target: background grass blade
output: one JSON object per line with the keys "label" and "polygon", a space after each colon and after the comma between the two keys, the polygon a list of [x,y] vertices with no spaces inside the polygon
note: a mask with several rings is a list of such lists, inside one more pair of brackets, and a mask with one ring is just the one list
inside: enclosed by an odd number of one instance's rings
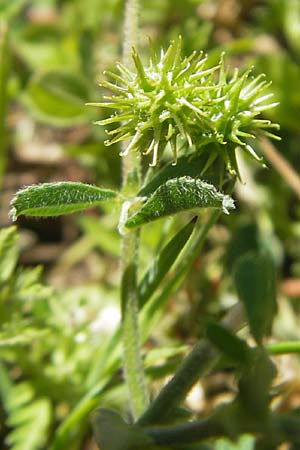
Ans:
{"label": "background grass blade", "polygon": [[162,250],[144,276],[139,286],[139,302],[140,308],[144,306],[147,301],[152,295],[170,269],[192,234],[197,218],[193,218],[187,225],[178,232]]}
{"label": "background grass blade", "polygon": [[269,333],[276,310],[276,294],[275,271],[274,264],[270,256],[266,254],[259,255],[254,253],[250,253],[242,257],[237,261],[234,276],[235,285],[240,299],[244,306],[247,315],[251,333],[257,342],[260,343],[265,335]]}

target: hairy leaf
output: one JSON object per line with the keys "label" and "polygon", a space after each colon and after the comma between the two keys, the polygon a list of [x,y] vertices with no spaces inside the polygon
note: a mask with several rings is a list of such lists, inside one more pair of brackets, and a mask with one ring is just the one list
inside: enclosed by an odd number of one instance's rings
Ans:
{"label": "hairy leaf", "polygon": [[234,208],[234,203],[231,197],[223,194],[217,190],[214,186],[199,179],[194,179],[190,177],[181,177],[168,180],[165,184],[161,185],[146,201],[142,208],[125,222],[126,228],[134,228],[158,219],[162,217],[171,215],[183,211],[196,208],[203,208],[210,207],[222,209],[224,213],[229,213],[229,210]]}
{"label": "hairy leaf", "polygon": [[21,215],[40,217],[55,216],[84,210],[98,205],[103,201],[115,198],[117,194],[113,190],[103,189],[98,187],[77,182],[55,182],[29,186],[17,192],[11,203],[11,216],[14,221]]}
{"label": "hairy leaf", "polygon": [[242,257],[237,261],[234,274],[235,285],[240,299],[244,305],[252,335],[258,343],[261,343],[262,339],[270,330],[274,316],[276,312],[276,293],[275,272],[274,263],[270,256],[266,254],[260,255],[254,253],[250,253]]}

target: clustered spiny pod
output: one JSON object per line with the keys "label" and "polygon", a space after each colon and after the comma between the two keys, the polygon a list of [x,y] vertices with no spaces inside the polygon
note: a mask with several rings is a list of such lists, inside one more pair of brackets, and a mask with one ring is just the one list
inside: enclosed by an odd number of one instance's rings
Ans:
{"label": "clustered spiny pod", "polygon": [[262,161],[248,141],[261,133],[273,138],[280,139],[269,130],[280,128],[268,119],[258,118],[262,112],[277,105],[268,101],[274,94],[266,92],[270,84],[266,82],[263,74],[253,77],[250,70],[240,76],[237,68],[230,78],[224,63],[223,54],[217,66],[209,67],[207,55],[195,51],[188,57],[181,58],[182,42],[180,36],[176,41],[172,41],[166,52],[162,51],[159,57],[152,51],[149,67],[144,67],[137,52],[133,49],[132,58],[137,72],[132,72],[121,64],[117,64],[118,74],[107,71],[106,75],[114,82],[102,81],[100,85],[114,92],[115,96],[104,96],[105,102],[92,104],[98,106],[118,110],[109,117],[95,123],[103,125],[117,124],[116,128],[107,131],[110,138],[104,144],[110,145],[126,139],[130,139],[128,147],[120,154],[124,156],[134,149],[144,155],[152,154],[151,166],[156,166],[167,144],[172,148],[174,165],[176,163],[179,143],[186,149],[194,149],[197,153],[207,149],[210,151],[206,168],[220,156],[231,174],[238,174],[235,152],[236,146],[240,147],[257,160]]}

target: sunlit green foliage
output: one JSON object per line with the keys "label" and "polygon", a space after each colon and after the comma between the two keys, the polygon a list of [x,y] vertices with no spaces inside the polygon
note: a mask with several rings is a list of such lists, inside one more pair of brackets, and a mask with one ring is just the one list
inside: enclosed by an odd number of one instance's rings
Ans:
{"label": "sunlit green foliage", "polygon": [[[266,345],[273,321],[272,340],[292,339],[295,346],[300,338],[298,295],[285,290],[285,282],[300,278],[300,213],[298,197],[287,187],[286,176],[278,174],[265,157],[269,170],[249,160],[246,145],[241,145],[246,151],[237,151],[238,164],[244,185],[238,184],[233,196],[236,208],[228,217],[223,214],[218,225],[212,229],[201,252],[193,247],[197,231],[207,222],[205,212],[201,212],[197,222],[189,222],[194,212],[186,212],[145,225],[142,230],[139,287],[141,302],[141,329],[147,378],[153,398],[165,377],[173,374],[189,348],[198,338],[209,337],[207,322],[218,323],[240,294],[247,310],[249,326],[236,337],[219,328],[210,340],[220,358],[215,369],[225,382],[225,398],[232,398],[239,392],[238,399],[255,417],[257,404],[264,413],[273,397],[276,404],[291,405],[289,393],[295,380],[269,388],[275,372],[266,353],[255,349],[244,367],[234,343],[240,342],[244,350],[251,333],[261,345]],[[113,408],[127,419],[129,410],[120,370],[122,359],[119,341],[117,288],[119,243],[116,208],[103,203],[100,212],[73,218],[81,233],[51,269],[18,265],[19,248],[15,228],[2,229],[0,236],[0,346],[1,446],[14,450],[79,450],[92,446],[89,413],[97,407]],[[117,191],[121,178],[119,154],[122,149],[117,141],[110,150],[103,144],[107,138],[104,128],[91,123],[107,119],[106,111],[84,106],[89,102],[103,102],[103,91],[98,88],[99,76],[104,70],[115,74],[115,66],[120,57],[123,4],[120,0],[17,0],[0,3],[0,14],[8,29],[6,66],[8,70],[7,97],[7,119],[2,124],[7,131],[0,147],[2,168],[12,169],[15,146],[22,142],[24,128],[18,126],[19,117],[29,119],[37,134],[46,128],[51,139],[63,149],[68,158],[74,158],[89,174],[87,182]],[[225,92],[230,92],[231,68],[238,67],[246,85],[264,73],[271,86],[265,85],[266,94],[273,92],[272,102],[280,102],[275,108],[262,111],[261,124],[280,123],[282,141],[275,146],[299,174],[299,120],[300,108],[299,85],[299,37],[300,21],[298,0],[280,0],[260,2],[235,2],[227,15],[221,7],[227,1],[175,0],[141,0],[141,32],[139,54],[142,61],[149,61],[148,34],[159,60],[159,48],[167,49],[170,42],[182,35],[182,60],[194,51],[208,53],[207,68],[216,68],[224,51],[229,69]],[[151,150],[144,160],[139,203],[131,203],[132,212],[170,179],[186,176],[194,178],[205,172],[205,182],[226,193],[228,177],[215,176],[220,169],[219,160],[211,161],[202,151],[207,147],[195,146],[195,127],[191,123],[192,147],[188,148],[188,138],[173,121],[172,126],[178,135],[178,165],[172,165],[175,154],[164,138],[164,153],[159,147],[157,163],[146,180],[143,176],[153,160],[152,135],[139,143],[139,151]],[[267,449],[266,444],[276,448],[277,443],[261,441],[252,435],[238,437],[239,432],[226,424],[227,435],[236,439],[217,439],[197,445],[197,450],[240,450]],[[182,409],[175,409],[168,423],[196,419],[222,398],[210,393],[216,391],[214,378],[206,377],[200,388],[209,387],[205,405],[200,398],[196,404],[189,398]],[[66,275],[83,261],[93,268],[93,275],[82,285],[78,279],[72,288]],[[249,263],[263,289],[258,291],[245,274],[235,289],[234,274],[247,272]],[[62,289],[48,287],[52,268],[67,278]],[[278,279],[278,313],[275,320],[274,287],[264,283],[264,273]],[[259,141],[240,135],[241,140],[259,155],[263,153]],[[189,107],[180,105],[190,118],[195,114]],[[115,318],[109,329],[105,328],[108,316]],[[218,143],[211,149],[222,148],[223,156],[226,145]],[[285,365],[290,371],[297,356]],[[211,83],[218,82],[218,76],[209,75]],[[298,427],[297,411],[290,410]],[[108,133],[113,132],[115,124],[107,124]],[[262,290],[268,302],[260,304]],[[289,422],[290,440],[295,430]],[[231,131],[226,129],[223,136],[227,139]],[[272,428],[268,436],[278,437]],[[254,294],[256,300],[252,306],[250,295]],[[168,136],[168,127],[160,136]],[[291,449],[300,444],[296,440]]]}

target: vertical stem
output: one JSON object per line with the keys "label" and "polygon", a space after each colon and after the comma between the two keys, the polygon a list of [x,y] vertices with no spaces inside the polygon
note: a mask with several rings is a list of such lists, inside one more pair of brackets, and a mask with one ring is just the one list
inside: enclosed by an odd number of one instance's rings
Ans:
{"label": "vertical stem", "polygon": [[123,265],[122,272],[121,302],[122,320],[122,337],[125,375],[130,397],[131,406],[134,418],[143,413],[147,405],[147,398],[145,388],[142,358],[140,352],[140,341],[138,317],[137,275],[137,265],[136,261],[138,248],[138,237],[135,232],[123,237],[122,260]]}
{"label": "vertical stem", "polygon": [[7,99],[7,85],[9,70],[9,60],[8,41],[7,36],[8,32],[7,25],[3,20],[0,23],[0,190],[2,186],[6,160],[6,147],[5,124],[6,115]]}
{"label": "vertical stem", "polygon": [[[133,65],[133,61],[131,55],[133,47],[137,47],[138,42],[139,0],[125,0],[124,34],[123,48],[122,53],[122,62],[126,67],[131,68]],[[123,176],[123,185],[131,185],[130,193],[134,195],[138,191],[134,191],[136,182],[140,185],[140,161],[132,151],[127,156],[123,158],[122,166]],[[126,141],[121,143],[126,147]],[[135,176],[133,177],[134,172],[135,172]]]}
{"label": "vertical stem", "polygon": [[123,64],[128,67],[132,64],[132,60],[131,55],[132,47],[137,47],[138,38],[138,34],[139,24],[138,26],[139,18],[139,0],[126,0],[125,6],[124,29],[124,39],[122,60]]}
{"label": "vertical stem", "polygon": [[[140,344],[138,312],[137,272],[138,266],[139,234],[136,230],[123,236],[121,253],[122,269],[121,303],[122,321],[122,336],[124,352],[124,365],[125,375],[129,393],[132,411],[134,418],[138,417],[145,409],[147,405],[147,396],[145,388],[143,365],[140,350]],[[138,0],[127,0],[125,7],[124,31],[125,31],[123,51],[123,63],[130,67],[130,56],[132,46],[136,44],[138,27]],[[123,195],[129,199],[135,196],[139,189],[140,183],[140,171],[141,173],[140,161],[134,153],[130,152],[127,156],[123,158],[122,168],[123,172]]]}

